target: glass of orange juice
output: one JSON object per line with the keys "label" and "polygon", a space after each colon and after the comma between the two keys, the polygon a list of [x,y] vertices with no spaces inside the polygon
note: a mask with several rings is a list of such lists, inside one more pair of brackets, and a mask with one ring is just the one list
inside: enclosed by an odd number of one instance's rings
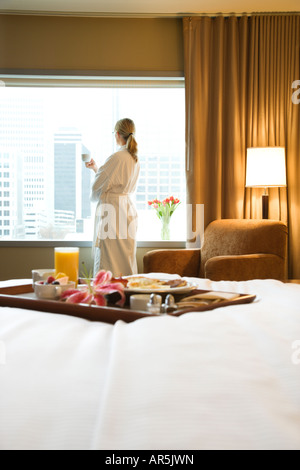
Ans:
{"label": "glass of orange juice", "polygon": [[59,247],[55,249],[55,267],[56,275],[59,273],[63,273],[69,277],[69,281],[74,281],[76,285],[78,281],[79,265],[79,248],[75,247]]}

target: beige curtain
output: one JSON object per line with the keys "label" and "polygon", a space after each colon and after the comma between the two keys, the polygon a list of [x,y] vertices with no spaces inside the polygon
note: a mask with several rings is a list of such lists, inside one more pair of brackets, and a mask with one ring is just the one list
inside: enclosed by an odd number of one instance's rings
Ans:
{"label": "beige curtain", "polygon": [[287,174],[287,188],[274,189],[270,190],[269,218],[281,220],[289,225],[289,277],[300,278],[300,135],[300,106],[297,102],[297,88],[291,88],[295,81],[300,80],[300,14],[288,15],[262,15],[234,17],[196,17],[183,19],[184,45],[184,59],[186,86],[186,145],[187,202],[195,208],[197,204],[204,204],[204,225],[218,218],[261,218],[261,189],[245,189],[246,148],[254,146],[284,146],[286,150]]}

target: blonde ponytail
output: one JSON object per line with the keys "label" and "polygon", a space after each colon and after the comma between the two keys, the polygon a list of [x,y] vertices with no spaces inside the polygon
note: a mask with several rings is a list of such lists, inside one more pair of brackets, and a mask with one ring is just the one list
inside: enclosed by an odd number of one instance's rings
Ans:
{"label": "blonde ponytail", "polygon": [[134,136],[135,131],[135,127],[134,123],[131,119],[127,118],[125,118],[118,121],[115,126],[115,131],[118,132],[121,137],[125,140],[126,144],[126,148],[128,151],[132,156],[137,163],[138,159],[138,146]]}

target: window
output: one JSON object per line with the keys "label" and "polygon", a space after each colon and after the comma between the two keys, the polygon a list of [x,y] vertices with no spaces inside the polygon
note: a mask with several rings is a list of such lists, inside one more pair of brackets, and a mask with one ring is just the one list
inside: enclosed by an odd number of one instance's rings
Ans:
{"label": "window", "polygon": [[180,240],[185,239],[185,141],[185,121],[184,82],[180,79],[114,79],[108,80],[82,79],[7,77],[0,77],[6,86],[0,88],[0,186],[7,189],[0,198],[0,205],[11,209],[9,230],[2,234],[13,240],[92,240],[95,205],[90,202],[89,196],[94,173],[86,169],[80,154],[89,151],[100,166],[117,148],[112,131],[117,120],[123,117],[129,117],[135,120],[141,170],[135,198],[139,216],[138,240],[160,240],[160,223],[153,209],[148,206],[148,201],[155,198],[162,199],[172,195],[183,202],[172,217],[173,239]]}

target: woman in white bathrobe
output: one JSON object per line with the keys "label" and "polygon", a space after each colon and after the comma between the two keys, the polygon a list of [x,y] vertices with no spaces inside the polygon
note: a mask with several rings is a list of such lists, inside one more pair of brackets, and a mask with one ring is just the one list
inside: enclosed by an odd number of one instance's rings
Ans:
{"label": "woman in white bathrobe", "polygon": [[115,134],[116,142],[120,146],[119,150],[108,158],[102,167],[98,168],[94,160],[86,163],[86,167],[92,169],[96,174],[92,187],[91,200],[98,202],[95,217],[95,229],[93,246],[94,250],[94,275],[101,269],[111,271],[114,276],[137,274],[136,247],[137,215],[135,206],[132,200],[132,196],[136,188],[140,169],[137,154],[137,144],[134,136],[135,132],[135,126],[132,120],[125,118],[117,122],[115,126]]}

